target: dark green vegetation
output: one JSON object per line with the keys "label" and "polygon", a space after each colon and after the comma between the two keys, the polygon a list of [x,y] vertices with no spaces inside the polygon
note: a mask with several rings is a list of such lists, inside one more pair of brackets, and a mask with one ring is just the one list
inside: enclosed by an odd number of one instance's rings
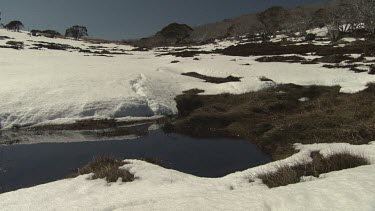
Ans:
{"label": "dark green vegetation", "polygon": [[7,36],[0,36],[0,40],[15,39]]}
{"label": "dark green vegetation", "polygon": [[[332,64],[327,64],[322,66],[329,69],[340,68],[347,68],[352,71],[356,73],[368,72],[368,74],[372,74],[370,73],[372,72],[364,69],[359,69],[360,65],[355,64],[351,64],[345,65],[338,64],[330,65]],[[368,65],[363,65],[368,67],[370,66]]]}
{"label": "dark green vegetation", "polygon": [[77,50],[78,52],[90,54],[96,54],[100,55],[107,54],[120,54],[118,55],[124,54],[128,54],[124,52],[112,52],[108,50],[115,50],[113,49],[109,49],[107,50],[102,47],[96,47],[94,48],[90,46],[90,49],[92,50],[87,49],[83,49],[78,47],[74,47],[70,45],[64,44],[55,43],[42,41],[39,41],[32,45],[35,46],[29,49],[31,49],[40,50],[46,48],[44,49],[57,50],[67,51],[70,50]]}
{"label": "dark green vegetation", "polygon": [[296,63],[300,63],[305,61],[307,60],[303,57],[299,56],[265,56],[263,57],[257,58],[256,61],[261,62],[281,62]]}
{"label": "dark green vegetation", "polygon": [[351,155],[349,152],[345,152],[334,154],[324,157],[318,152],[314,152],[311,154],[312,162],[298,163],[292,166],[279,166],[275,172],[267,172],[262,174],[258,176],[269,188],[274,188],[284,186],[301,182],[301,177],[313,176],[314,177],[319,177],[319,175],[335,171],[339,171],[341,170],[348,169],[370,164],[364,157],[355,155]]}
{"label": "dark green vegetation", "polygon": [[76,25],[71,27],[66,30],[65,35],[67,37],[72,37],[76,39],[83,38],[81,37],[88,36],[88,31],[86,27],[84,26],[80,26]]}
{"label": "dark green vegetation", "polygon": [[35,30],[35,29],[30,31],[31,35],[36,36],[44,36],[48,37],[53,38],[57,36],[63,36],[60,33],[54,30],[49,30],[51,29],[45,30]]}
{"label": "dark green vegetation", "polygon": [[157,47],[171,45],[182,45],[187,44],[185,39],[189,38],[194,29],[189,26],[185,24],[171,23],[153,36],[148,38],[144,38],[139,40],[133,41],[130,43],[132,44],[139,47]]}
{"label": "dark green vegetation", "polygon": [[173,43],[178,43],[182,41],[184,39],[190,36],[190,35],[193,30],[191,27],[185,24],[172,23],[165,27],[159,32],[158,33],[166,39],[170,39],[174,40]]}
{"label": "dark green vegetation", "polygon": [[[328,63],[339,63],[343,61],[352,64],[356,62],[362,62],[366,60],[365,56],[370,57],[375,56],[375,42],[369,41],[358,41],[351,44],[349,44],[343,47],[338,47],[334,45],[319,45],[309,44],[295,45],[291,43],[286,45],[281,42],[250,43],[235,45],[222,50],[207,51],[191,50],[184,50],[160,54],[160,56],[167,55],[172,55],[176,57],[193,57],[202,54],[221,54],[229,56],[242,56],[246,57],[251,56],[263,56],[255,60],[259,62],[279,62],[298,63],[307,64]],[[322,57],[313,60],[309,60],[299,55],[308,55],[309,54]],[[361,56],[357,58],[352,57],[350,54],[361,54]],[[286,54],[298,54],[291,56]],[[373,62],[372,60],[367,62]]]}
{"label": "dark green vegetation", "polygon": [[25,27],[24,26],[22,22],[17,20],[13,20],[15,21],[12,21],[5,25],[4,26],[5,29],[14,31],[19,32],[21,28]]}
{"label": "dark green vegetation", "polygon": [[366,144],[375,139],[375,84],[369,84],[367,90],[354,94],[344,94],[339,92],[340,87],[311,86],[307,87],[291,84],[286,84],[254,92],[237,95],[228,94],[200,96],[192,94],[184,94],[176,98],[178,108],[180,116],[171,123],[166,125],[166,129],[196,137],[233,137],[246,138],[257,145],[275,159],[281,159],[294,154],[293,144],[298,143],[306,144],[319,143],[336,143]]}
{"label": "dark green vegetation", "polygon": [[312,53],[319,56],[339,55],[348,54],[363,54],[366,56],[375,56],[375,43],[371,42],[364,42],[357,42],[351,45],[348,45],[344,47],[335,47],[332,45],[315,45],[311,44],[295,45],[284,45],[281,43],[274,43],[270,42],[262,43],[253,43],[243,44],[235,46],[231,46],[219,52],[225,55],[234,56],[257,56],[272,55],[295,54],[299,54],[304,55],[308,53]]}
{"label": "dark green vegetation", "polygon": [[128,164],[123,161],[119,161],[112,157],[108,157],[102,156],[104,157],[96,157],[87,165],[79,169],[76,170],[78,171],[70,176],[71,178],[76,177],[80,175],[84,175],[92,173],[94,174],[92,178],[93,179],[104,179],[104,178],[109,182],[117,182],[118,179],[121,178],[123,183],[124,182],[131,182],[135,180],[135,176],[126,170],[122,169],[119,168],[126,164]]}
{"label": "dark green vegetation", "polygon": [[11,48],[19,50],[22,49],[24,49],[24,44],[23,42],[13,41],[9,41],[5,43],[10,46],[11,46]]}
{"label": "dark green vegetation", "polygon": [[241,80],[241,78],[239,77],[229,76],[225,78],[215,77],[208,76],[204,75],[194,72],[190,72],[186,73],[183,73],[182,75],[196,78],[204,80],[209,83],[219,84],[231,82],[240,82]]}

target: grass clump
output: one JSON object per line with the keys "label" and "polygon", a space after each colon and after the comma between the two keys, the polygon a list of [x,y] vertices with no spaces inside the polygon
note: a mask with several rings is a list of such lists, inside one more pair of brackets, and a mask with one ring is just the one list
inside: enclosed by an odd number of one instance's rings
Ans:
{"label": "grass clump", "polygon": [[101,156],[99,157],[95,157],[90,163],[85,166],[76,170],[78,171],[72,175],[71,176],[72,178],[80,175],[84,175],[93,173],[94,174],[92,178],[90,179],[106,179],[107,182],[117,182],[119,178],[121,178],[123,183],[124,182],[130,182],[135,180],[135,176],[126,170],[122,169],[119,168],[122,166],[128,163],[118,160],[112,157],[105,156]]}
{"label": "grass clump", "polygon": [[260,175],[257,177],[260,179],[270,188],[274,188],[287,185],[294,184],[301,182],[301,178],[311,176],[318,178],[321,174],[348,169],[370,164],[364,157],[350,154],[349,152],[345,152],[334,154],[324,157],[318,152],[313,152],[311,155],[313,161],[308,163],[299,163],[293,166],[286,166],[278,167],[275,172],[267,172]]}

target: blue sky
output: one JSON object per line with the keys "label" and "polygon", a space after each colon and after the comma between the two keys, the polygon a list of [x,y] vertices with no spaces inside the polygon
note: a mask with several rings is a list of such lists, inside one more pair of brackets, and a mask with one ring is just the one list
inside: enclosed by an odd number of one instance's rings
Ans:
{"label": "blue sky", "polygon": [[75,25],[83,25],[87,27],[91,37],[121,40],[122,39],[146,37],[153,34],[158,31],[164,26],[172,22],[184,23],[193,26],[219,21],[224,19],[261,11],[271,6],[275,6],[292,7],[322,2],[327,2],[327,0],[0,0],[0,7],[2,23],[6,23],[12,20],[18,20],[22,21],[27,29],[54,29],[62,33],[70,26]]}

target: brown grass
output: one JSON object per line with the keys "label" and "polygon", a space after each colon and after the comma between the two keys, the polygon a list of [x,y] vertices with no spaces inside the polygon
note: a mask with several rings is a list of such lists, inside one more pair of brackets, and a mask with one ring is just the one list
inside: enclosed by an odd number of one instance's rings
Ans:
{"label": "brown grass", "polygon": [[92,178],[93,179],[103,179],[105,178],[107,182],[117,182],[119,178],[121,178],[123,183],[124,182],[130,182],[135,180],[135,179],[134,175],[127,171],[128,170],[118,169],[122,166],[126,164],[124,161],[116,160],[115,158],[106,156],[101,156],[103,157],[95,157],[90,163],[83,167],[79,169],[76,170],[78,171],[70,176],[71,178],[76,177],[80,175],[84,175],[92,173],[94,174]]}
{"label": "brown grass", "polygon": [[[375,139],[375,84],[369,84],[369,88],[356,94],[344,94],[339,92],[340,87],[334,87],[312,86],[306,87],[290,84],[286,84],[260,91],[237,95],[226,94],[206,96],[188,95],[180,95],[176,99],[180,117],[168,125],[168,129],[177,132],[192,136],[209,138],[222,136],[246,138],[256,144],[264,151],[272,155],[274,159],[281,159],[294,154],[293,143],[307,144],[316,143],[335,143],[366,144]],[[299,102],[300,98],[309,98],[308,102]]]}
{"label": "brown grass", "polygon": [[332,154],[327,157],[323,157],[319,152],[313,152],[311,156],[313,160],[312,162],[301,163],[291,166],[282,166],[278,167],[276,171],[272,172],[266,172],[258,176],[269,188],[274,188],[284,186],[301,182],[301,178],[308,176],[318,177],[322,174],[347,169],[354,168],[365,165],[371,164],[362,156],[353,155],[348,152],[344,152],[335,154]]}

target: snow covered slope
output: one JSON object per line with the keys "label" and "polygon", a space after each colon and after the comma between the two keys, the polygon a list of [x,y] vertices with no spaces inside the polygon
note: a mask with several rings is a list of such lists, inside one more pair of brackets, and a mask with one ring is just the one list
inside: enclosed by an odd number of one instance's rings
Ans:
{"label": "snow covered slope", "polygon": [[318,178],[310,178],[301,183],[272,189],[267,188],[258,178],[251,184],[248,179],[255,178],[257,174],[274,169],[278,165],[288,165],[298,161],[308,160],[311,151],[319,151],[324,155],[348,149],[353,154],[365,155],[375,165],[375,143],[369,145],[355,146],[344,144],[333,144],[299,145],[295,146],[302,151],[288,159],[269,164],[245,171],[232,174],[225,177],[216,179],[200,178],[171,170],[165,169],[142,161],[130,160],[130,164],[123,166],[139,178],[132,183],[117,183],[107,184],[105,180],[87,180],[88,175],[21,190],[0,195],[0,204],[1,210],[145,210],[279,210],[284,211],[317,210],[321,211],[328,210],[375,210],[375,166],[371,165],[356,168],[322,175]]}
{"label": "snow covered slope", "polygon": [[[146,117],[173,114],[177,112],[174,97],[186,90],[196,88],[206,90],[206,94],[215,94],[224,92],[235,93],[241,93],[260,89],[270,84],[259,81],[259,77],[265,76],[279,83],[293,83],[305,85],[317,84],[322,85],[341,85],[344,92],[354,92],[364,89],[367,82],[375,81],[375,77],[365,73],[358,74],[342,69],[329,70],[317,65],[259,63],[254,61],[255,57],[240,58],[217,55],[201,55],[199,62],[189,58],[177,58],[180,62],[172,65],[171,60],[177,60],[172,56],[159,56],[157,51],[140,52],[130,51],[132,47],[124,45],[108,44],[95,44],[66,39],[56,39],[41,37],[30,37],[26,32],[16,33],[0,29],[0,36],[8,36],[13,41],[22,41],[26,44],[24,50],[0,48],[0,123],[2,128],[8,128],[14,125],[31,125],[45,122],[56,121],[60,123],[83,118],[101,118]],[[238,83],[212,84],[206,83],[201,80],[180,75],[185,72],[197,72],[205,75],[225,77],[231,75],[243,77],[242,82]],[[33,49],[34,45],[45,42],[56,43],[69,45],[73,48],[66,51],[44,49],[40,50]],[[78,52],[78,47],[84,50],[97,48],[119,53],[128,53],[112,55],[108,57]],[[202,50],[220,47],[220,44],[215,46],[211,45],[201,46]],[[5,45],[9,39],[0,40],[0,45]],[[227,41],[222,43],[222,47],[227,46],[231,43]],[[243,66],[246,62],[251,66]]]}

